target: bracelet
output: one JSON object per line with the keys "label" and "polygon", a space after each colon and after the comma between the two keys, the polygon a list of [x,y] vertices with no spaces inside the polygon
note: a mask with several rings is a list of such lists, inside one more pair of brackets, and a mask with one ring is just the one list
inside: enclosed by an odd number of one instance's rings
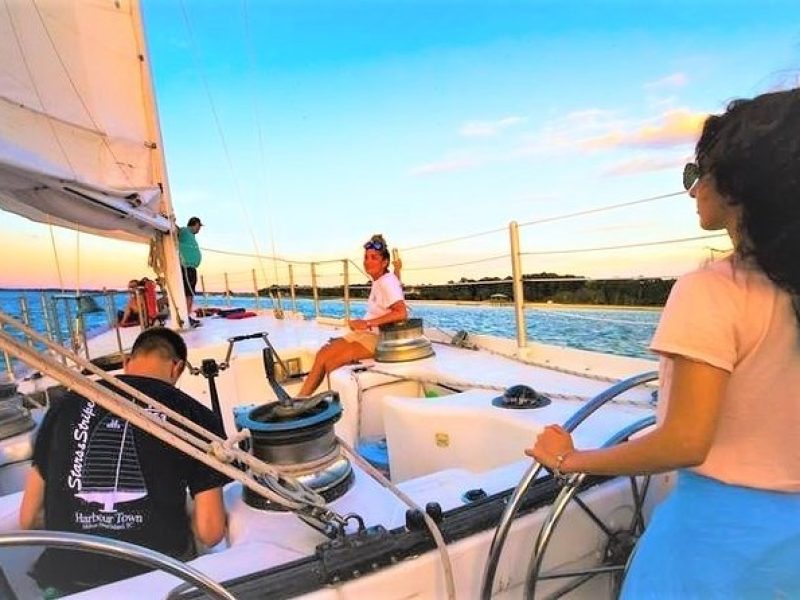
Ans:
{"label": "bracelet", "polygon": [[565,474],[561,472],[561,468],[562,464],[566,458],[570,455],[574,453],[574,449],[563,454],[556,455],[556,463],[553,469],[553,474],[555,478],[560,479],[564,479],[566,478]]}

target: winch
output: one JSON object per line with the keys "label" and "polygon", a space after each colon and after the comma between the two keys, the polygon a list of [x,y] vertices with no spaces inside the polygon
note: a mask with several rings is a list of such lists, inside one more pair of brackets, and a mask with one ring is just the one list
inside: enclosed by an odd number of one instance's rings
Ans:
{"label": "winch", "polygon": [[22,395],[18,393],[16,383],[0,379],[0,494],[9,493],[22,488],[26,470],[33,451],[36,423],[29,409],[24,406]]}
{"label": "winch", "polygon": [[430,340],[424,335],[422,318],[413,318],[400,322],[381,326],[375,354],[375,361],[390,363],[418,360],[431,357],[435,354]]}
{"label": "winch", "polygon": [[[237,407],[234,411],[236,429],[249,429],[251,433],[250,450],[254,456],[277,467],[318,493],[329,502],[343,495],[352,485],[354,477],[350,461],[342,454],[334,432],[334,425],[341,416],[342,410],[338,392],[323,392],[309,400],[294,401],[291,405],[284,400],[260,406]],[[245,502],[252,507],[270,510],[283,510],[246,488],[243,493]]]}

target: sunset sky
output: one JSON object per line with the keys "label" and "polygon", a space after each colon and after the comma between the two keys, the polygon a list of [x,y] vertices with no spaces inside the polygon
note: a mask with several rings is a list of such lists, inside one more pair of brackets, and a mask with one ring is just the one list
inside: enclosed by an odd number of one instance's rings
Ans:
{"label": "sunset sky", "polygon": [[[361,243],[378,231],[402,251],[407,284],[509,273],[507,223],[525,223],[681,191],[681,165],[692,158],[693,144],[706,113],[722,111],[729,100],[800,83],[800,1],[622,1],[322,0],[246,1],[142,0],[175,209],[181,224],[195,214],[206,223],[198,239],[205,249],[270,254],[298,260],[350,257],[359,262]],[[728,244],[724,238],[615,250],[553,254],[547,252],[648,243],[701,236],[693,203],[685,194],[575,218],[529,225],[520,230],[525,272],[551,271],[595,276],[676,275]],[[17,248],[0,273],[0,287],[56,285],[60,274],[67,287],[122,286],[130,276],[146,276],[146,248],[56,231],[2,213],[0,225],[6,248]],[[270,281],[286,282],[286,268],[206,251],[201,271],[211,287],[221,287],[223,272],[228,272],[234,288],[249,289],[253,267]],[[340,266],[325,266],[321,283],[336,283]],[[495,229],[486,235],[444,244],[432,243]],[[296,267],[302,281],[307,267]]]}

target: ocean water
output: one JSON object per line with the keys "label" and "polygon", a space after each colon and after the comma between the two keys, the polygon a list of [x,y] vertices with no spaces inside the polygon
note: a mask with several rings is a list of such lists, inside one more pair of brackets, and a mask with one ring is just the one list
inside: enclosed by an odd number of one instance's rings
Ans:
{"label": "ocean water", "polygon": [[[640,309],[575,308],[554,306],[526,308],[525,314],[528,339],[544,343],[633,357],[653,358],[647,348],[660,316],[660,310]],[[425,326],[450,330],[465,330],[470,333],[495,335],[512,339],[516,337],[513,305],[482,305],[439,303],[422,303],[413,301],[409,304],[411,317],[423,318]],[[27,301],[28,319],[33,328],[43,333],[47,332],[45,312],[50,314],[49,322],[53,336],[68,340],[76,334],[66,324],[75,321],[77,303],[73,300],[61,299],[62,294],[50,291],[14,290],[0,290],[0,310],[17,318],[22,316],[21,297]],[[96,311],[83,314],[88,337],[97,331],[107,328],[118,310],[124,307],[127,295],[124,290],[95,296]],[[225,297],[221,295],[210,295],[206,298],[197,297],[196,306],[254,308],[256,303],[252,296]],[[321,300],[320,315],[332,317],[344,317],[344,306],[342,300]],[[310,319],[315,313],[312,299],[297,299],[297,309]],[[351,314],[355,317],[363,314],[366,304],[364,300],[351,300]],[[272,302],[267,298],[258,298],[259,308],[272,308]],[[6,371],[5,357],[0,351],[0,373]],[[11,360],[14,370],[21,373],[22,366]],[[283,308],[291,308],[289,298],[283,298]],[[61,323],[60,332],[54,329],[54,322]],[[52,318],[54,311],[58,313],[59,319]]]}

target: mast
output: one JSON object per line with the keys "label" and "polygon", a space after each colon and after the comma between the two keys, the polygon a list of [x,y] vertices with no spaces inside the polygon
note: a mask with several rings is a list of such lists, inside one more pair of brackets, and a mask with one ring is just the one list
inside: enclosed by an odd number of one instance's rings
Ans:
{"label": "mast", "polygon": [[143,101],[146,116],[149,138],[155,146],[154,150],[151,154],[154,180],[161,186],[161,212],[169,219],[173,226],[172,230],[167,233],[156,232],[156,247],[152,251],[161,253],[161,258],[166,279],[167,289],[171,304],[170,308],[174,316],[173,327],[182,328],[187,302],[183,286],[176,231],[176,219],[171,199],[171,195],[166,166],[163,141],[161,132],[152,74],[144,29],[140,0],[131,0],[131,15],[138,47],[141,66]]}

